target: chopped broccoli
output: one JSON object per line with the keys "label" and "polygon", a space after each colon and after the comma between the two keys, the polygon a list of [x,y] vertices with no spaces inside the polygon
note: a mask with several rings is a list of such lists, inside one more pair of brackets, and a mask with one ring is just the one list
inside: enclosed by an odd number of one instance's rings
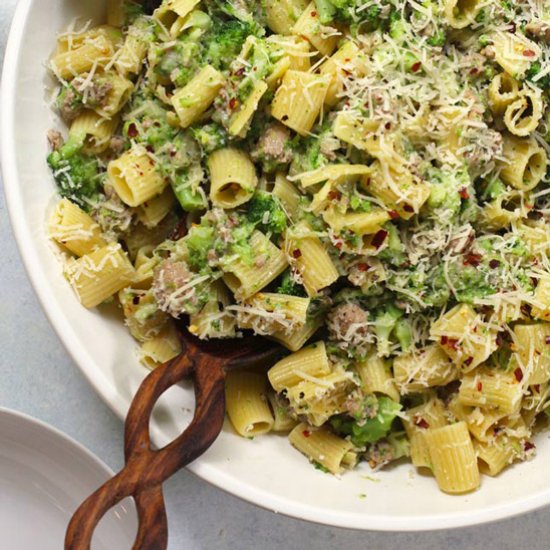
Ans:
{"label": "chopped broccoli", "polygon": [[481,195],[482,200],[492,200],[497,198],[501,196],[506,192],[506,188],[503,182],[499,178],[495,178],[490,181],[487,184]]}
{"label": "chopped broccoli", "polygon": [[329,0],[314,0],[315,6],[321,23],[326,25],[332,22],[336,13],[336,8],[334,3]]}
{"label": "chopped broccoli", "polygon": [[200,127],[194,128],[191,131],[193,136],[198,143],[205,154],[209,154],[227,145],[228,140],[228,136],[223,126],[216,123],[211,123]]}
{"label": "chopped broccoli", "polygon": [[403,316],[404,312],[392,304],[388,304],[387,309],[380,312],[376,315],[375,322],[375,332],[377,340],[377,348],[379,355],[386,356],[390,355],[390,336],[396,327],[398,320]]}
{"label": "chopped broccoli", "polygon": [[253,0],[241,0],[238,2],[229,2],[221,0],[206,0],[205,3],[209,12],[213,19],[220,19],[220,17],[228,17],[250,25],[252,30],[251,34],[262,36],[265,34],[264,25],[262,20],[264,15],[262,8],[261,2],[257,2]]}
{"label": "chopped broccoli", "polygon": [[142,3],[131,0],[125,0],[123,3],[124,25],[125,26],[131,25],[136,19],[144,14],[144,8],[148,7],[146,1],[143,6]]}
{"label": "chopped broccoli", "polygon": [[413,337],[412,328],[410,323],[406,318],[402,318],[397,321],[394,331],[394,334],[398,341],[400,345],[402,351],[406,352],[410,349],[412,345]]}
{"label": "chopped broccoli", "polygon": [[384,228],[388,233],[386,241],[388,246],[378,254],[378,258],[383,261],[395,266],[401,266],[408,260],[405,251],[405,247],[400,238],[398,228],[392,223],[385,223]]}
{"label": "chopped broccoli", "polygon": [[267,192],[259,191],[254,194],[253,198],[249,201],[248,206],[247,219],[252,223],[257,225],[264,232],[269,232],[276,235],[283,233],[287,226],[287,217],[278,199],[273,195]]}
{"label": "chopped broccoli", "polygon": [[188,263],[193,268],[199,270],[207,264],[207,257],[208,251],[214,248],[216,235],[214,228],[203,225],[198,225],[191,228],[185,240],[188,250]]}
{"label": "chopped broccoli", "polygon": [[48,156],[47,161],[52,172],[61,196],[68,198],[87,212],[90,208],[91,204],[99,199],[102,188],[103,175],[100,171],[97,159],[85,155],[81,152],[85,141],[81,135],[70,138],[59,150],[54,151]]}
{"label": "chopped broccoli", "polygon": [[306,297],[307,295],[303,286],[294,281],[291,276],[290,271],[286,271],[283,275],[280,283],[276,291],[276,292],[280,294],[296,296],[301,297]]}
{"label": "chopped broccoli", "polygon": [[205,210],[208,205],[204,193],[200,192],[199,187],[205,174],[200,165],[193,165],[188,169],[176,174],[175,178],[171,180],[172,187],[175,195],[184,211],[191,212]]}
{"label": "chopped broccoli", "polygon": [[536,80],[535,81],[535,77],[541,72],[542,68],[540,61],[534,61],[526,73],[526,79],[538,86],[544,90],[550,89],[550,74],[547,74],[543,77]]}
{"label": "chopped broccoli", "polygon": [[347,420],[346,417],[336,416],[331,419],[331,425],[336,432],[343,435],[349,435],[354,445],[362,447],[369,443],[373,443],[387,436],[391,429],[392,424],[398,413],[401,409],[401,405],[388,397],[384,396],[377,398],[373,395],[368,395],[364,400],[362,410],[357,414],[362,415],[364,409],[370,409],[369,418],[365,419],[361,417]]}
{"label": "chopped broccoli", "polygon": [[125,122],[123,129],[124,136],[135,141],[146,145],[150,145],[156,152],[159,147],[165,146],[167,142],[171,142],[177,134],[177,130],[170,126],[167,118],[168,112],[157,99],[153,96],[151,92],[142,89],[133,97],[128,109],[129,112],[138,112],[135,118],[130,119]]}
{"label": "chopped broccoli", "polygon": [[218,69],[224,70],[228,68],[240,52],[245,41],[248,36],[254,34],[254,28],[250,23],[237,20],[222,22],[217,22],[209,36],[209,45],[205,55],[205,61]]}
{"label": "chopped broccoli", "polygon": [[428,44],[433,47],[441,47],[445,45],[447,38],[445,31],[441,30],[439,30],[434,33],[427,41]]}

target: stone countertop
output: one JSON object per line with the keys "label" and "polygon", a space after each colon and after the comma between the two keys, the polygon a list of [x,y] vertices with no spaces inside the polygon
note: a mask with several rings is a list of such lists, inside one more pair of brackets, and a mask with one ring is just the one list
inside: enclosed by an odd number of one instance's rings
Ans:
{"label": "stone countertop", "polygon": [[[353,531],[327,527],[292,519],[263,510],[218,490],[186,471],[182,471],[165,485],[165,494],[169,513],[171,550],[220,550],[225,549],[248,550],[312,549],[321,550],[343,549],[348,550],[397,550],[408,549],[431,550],[451,548],[455,550],[515,550],[519,548],[547,550],[550,546],[548,539],[550,508],[507,521],[473,528],[429,533],[404,533],[394,534]],[[57,427],[84,444],[116,471],[122,466],[123,424],[94,393],[64,349],[42,311],[25,273],[13,238],[3,194],[0,192],[0,240],[4,243],[0,268],[0,341],[2,345],[0,395],[0,405],[32,415]],[[2,59],[10,23],[17,0],[0,0],[0,60]]]}

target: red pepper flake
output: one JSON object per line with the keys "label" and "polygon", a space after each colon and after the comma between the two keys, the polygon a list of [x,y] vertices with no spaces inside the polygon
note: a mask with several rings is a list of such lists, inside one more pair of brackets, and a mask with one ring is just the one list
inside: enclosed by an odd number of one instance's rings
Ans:
{"label": "red pepper flake", "polygon": [[470,198],[467,188],[464,187],[459,190],[459,194],[462,199],[466,200]]}
{"label": "red pepper flake", "polygon": [[295,249],[292,253],[292,256],[296,259],[300,258],[302,255],[301,251],[299,249]]}
{"label": "red pepper flake", "polygon": [[380,248],[386,239],[389,233],[385,230],[379,230],[374,236],[371,244],[376,248]]}
{"label": "red pepper flake", "polygon": [[[154,153],[154,149],[152,145],[148,145],[144,148],[150,153]],[[149,164],[152,165],[154,164],[152,160],[150,158],[149,160]]]}
{"label": "red pepper flake", "polygon": [[474,358],[470,356],[471,357],[469,357],[464,361],[464,365],[469,366],[472,364]]}
{"label": "red pepper flake", "polygon": [[238,100],[235,98],[231,98],[229,102],[229,107],[232,111],[233,110],[237,107],[238,103]]}
{"label": "red pepper flake", "polygon": [[365,263],[359,263],[357,266],[358,270],[362,272],[366,272],[370,268],[369,264]]}
{"label": "red pepper flake", "polygon": [[500,265],[500,261],[495,259],[492,259],[489,263],[489,267],[493,269],[495,269],[499,267]]}
{"label": "red pepper flake", "polygon": [[369,186],[371,183],[371,178],[367,178],[364,182],[364,185]]}
{"label": "red pepper flake", "polygon": [[523,378],[523,372],[520,367],[517,367],[514,371],[514,375],[517,381],[517,382],[521,382]]}
{"label": "red pepper flake", "polygon": [[451,347],[449,348],[457,350],[458,339],[452,338],[446,337],[448,336],[442,335],[440,341],[441,345]]}
{"label": "red pepper flake", "polygon": [[412,72],[416,73],[417,72],[419,71],[422,66],[422,64],[419,60],[418,62],[414,63],[411,68]]}
{"label": "red pepper flake", "polygon": [[303,433],[304,437],[308,438],[309,436],[310,438],[311,432],[308,430],[304,430]]}
{"label": "red pepper flake", "polygon": [[339,200],[341,197],[342,196],[340,192],[336,190],[333,190],[329,192],[328,196],[329,200]]}
{"label": "red pepper flake", "polygon": [[394,210],[390,210],[388,213],[391,219],[395,219],[399,218],[399,216],[398,212]]}
{"label": "red pepper flake", "polygon": [[482,382],[478,382],[476,387],[477,389],[477,391],[481,392],[483,387]]}
{"label": "red pepper flake", "polygon": [[429,427],[429,423],[423,418],[419,417],[415,417],[414,420],[414,424],[420,428],[423,429],[428,429]]}
{"label": "red pepper flake", "polygon": [[524,451],[528,452],[529,451],[536,448],[535,444],[531,442],[527,441],[524,444]]}
{"label": "red pepper flake", "polygon": [[403,208],[406,212],[411,213],[415,212],[414,211],[414,208],[409,204],[404,204]]}
{"label": "red pepper flake", "polygon": [[131,123],[128,127],[128,136],[131,138],[136,138],[139,134],[139,133],[135,124],[133,123]]}
{"label": "red pepper flake", "polygon": [[310,15],[312,16],[310,17],[315,17],[317,16],[317,12],[316,11],[312,11]]}
{"label": "red pepper flake", "polygon": [[334,245],[339,251],[343,246],[343,241],[339,240],[334,243]]}
{"label": "red pepper flake", "polygon": [[527,49],[523,51],[523,56],[528,57],[534,57],[536,56],[536,52],[532,50],[528,49]]}
{"label": "red pepper flake", "polygon": [[476,267],[480,265],[482,257],[480,254],[471,253],[471,254],[466,255],[463,262],[464,265],[471,265],[474,267]]}
{"label": "red pepper flake", "polygon": [[388,130],[392,129],[391,128],[391,123],[389,122],[388,121],[385,125],[385,129]]}
{"label": "red pepper flake", "polygon": [[475,67],[470,70],[470,74],[474,76],[478,74],[481,71],[477,68]]}
{"label": "red pepper flake", "polygon": [[550,336],[546,336],[545,339],[545,343],[548,345],[550,345]]}

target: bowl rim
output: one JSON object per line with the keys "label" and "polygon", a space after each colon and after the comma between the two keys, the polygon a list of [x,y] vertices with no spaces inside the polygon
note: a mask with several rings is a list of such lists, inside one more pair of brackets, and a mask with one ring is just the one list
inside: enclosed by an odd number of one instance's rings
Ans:
{"label": "bowl rim", "polygon": [[[101,375],[95,365],[93,358],[81,349],[77,338],[61,307],[49,293],[41,280],[44,273],[32,254],[34,243],[29,227],[24,222],[24,205],[18,192],[19,186],[15,141],[16,79],[21,46],[23,42],[26,27],[34,0],[19,0],[11,25],[5,53],[0,92],[0,153],[4,192],[6,197],[7,208],[19,252],[29,280],[44,312],[66,350],[95,391],[115,414],[123,421],[127,411],[127,405],[118,395],[117,388]],[[466,527],[507,519],[550,505],[550,490],[474,512],[456,512],[443,515],[407,516],[370,516],[366,514],[333,510],[329,512],[274,495],[269,492],[236,480],[217,467],[206,464],[200,458],[186,468],[200,478],[232,495],[271,511],[294,518],[330,526],[363,530],[403,532],[428,531]]]}

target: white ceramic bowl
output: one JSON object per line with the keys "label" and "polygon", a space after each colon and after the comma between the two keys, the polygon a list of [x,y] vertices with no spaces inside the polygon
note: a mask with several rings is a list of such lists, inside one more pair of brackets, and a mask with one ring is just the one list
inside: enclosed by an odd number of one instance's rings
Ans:
{"label": "white ceramic bowl", "polygon": [[[48,243],[45,230],[46,213],[54,198],[54,186],[45,161],[47,152],[46,131],[59,123],[47,106],[48,88],[52,83],[44,65],[55,46],[55,35],[77,17],[98,19],[104,3],[97,0],[20,0],[7,49],[2,91],[2,160],[9,210],[22,256],[33,285],[57,333],[94,388],[117,414],[123,417],[140,382],[147,373],[137,362],[133,340],[119,321],[98,311],[87,311],[80,306],[61,273],[61,268]],[[377,483],[368,478],[370,471],[366,464],[338,479],[316,470],[281,437],[273,435],[251,441],[240,438],[227,426],[211,449],[190,467],[195,474],[231,493],[269,509],[303,519],[344,527],[384,530],[425,530],[472,525],[516,515],[550,503],[550,442],[547,436],[538,437],[538,456],[531,462],[514,466],[495,479],[484,477],[480,491],[464,496],[449,496],[439,492],[433,478],[421,476],[407,463],[377,474]],[[193,407],[193,396],[189,388],[176,388],[165,396],[154,426],[154,439],[163,445],[176,436],[189,417],[187,409]]]}
{"label": "white ceramic bowl", "polygon": [[[67,524],[74,511],[89,494],[113,475],[112,471],[84,447],[52,427],[23,414],[0,408],[0,516],[0,531],[2,539],[2,547],[12,550],[27,550],[34,547],[43,550],[57,550],[62,547]],[[132,504],[128,507],[119,504],[115,509],[110,511],[101,522],[94,536],[93,547],[98,550],[108,550],[129,548],[134,540],[137,527],[136,514]]]}

